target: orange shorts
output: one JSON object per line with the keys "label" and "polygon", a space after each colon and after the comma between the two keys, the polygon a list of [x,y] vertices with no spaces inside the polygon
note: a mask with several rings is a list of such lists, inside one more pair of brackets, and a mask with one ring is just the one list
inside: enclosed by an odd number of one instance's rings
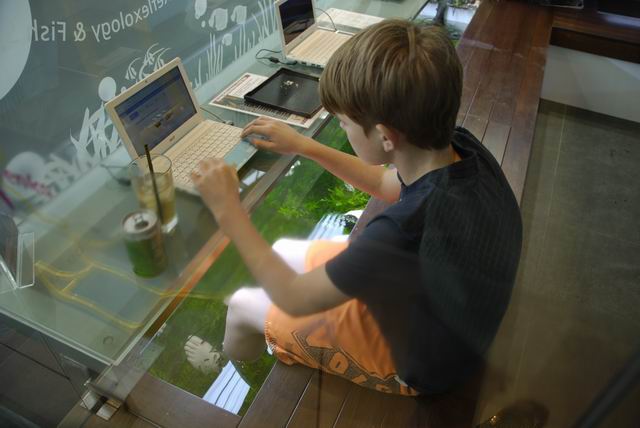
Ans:
{"label": "orange shorts", "polygon": [[[378,325],[365,304],[355,298],[329,310],[304,317],[291,317],[273,305],[269,309],[265,324],[265,336],[270,347],[279,360],[288,365],[298,363],[314,368],[320,368],[324,371],[344,378],[357,384],[383,392],[407,395],[417,395],[417,391],[407,386],[398,378],[389,347],[379,329]],[[307,271],[323,265],[346,248],[348,243],[318,240],[312,243],[306,255],[305,266]]]}

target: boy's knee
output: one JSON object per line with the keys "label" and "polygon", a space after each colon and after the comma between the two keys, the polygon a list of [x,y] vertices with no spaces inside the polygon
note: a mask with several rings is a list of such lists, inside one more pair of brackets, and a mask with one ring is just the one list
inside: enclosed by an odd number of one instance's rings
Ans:
{"label": "boy's knee", "polygon": [[265,292],[260,288],[243,287],[234,292],[229,299],[228,306],[230,311],[239,312],[247,311],[253,309],[258,304],[260,300],[264,298]]}
{"label": "boy's knee", "polygon": [[253,330],[262,331],[267,312],[271,303],[267,294],[262,288],[254,288],[244,287],[236,291],[229,299],[228,303],[227,324],[234,328],[245,328],[249,327]]}
{"label": "boy's knee", "polygon": [[307,252],[312,242],[313,241],[282,238],[278,240],[272,245],[272,249],[297,273],[301,273],[305,271],[305,261]]}
{"label": "boy's knee", "polygon": [[228,303],[228,309],[223,350],[229,358],[241,361],[252,361],[259,357],[264,350],[265,344],[263,334],[264,323],[270,302],[265,292],[260,288],[241,288],[230,297]]}

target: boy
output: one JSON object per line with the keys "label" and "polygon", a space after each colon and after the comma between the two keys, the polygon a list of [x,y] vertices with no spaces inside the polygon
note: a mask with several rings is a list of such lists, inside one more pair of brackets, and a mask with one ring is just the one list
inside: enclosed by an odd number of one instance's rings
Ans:
{"label": "boy", "polygon": [[[299,134],[282,123],[260,117],[245,128],[244,135],[263,135],[252,139],[258,148],[302,155],[315,161],[356,188],[394,204],[368,224],[360,237],[348,244],[325,242],[310,243],[306,255],[307,272],[297,273],[260,237],[240,205],[236,172],[217,160],[203,161],[199,174],[191,176],[224,232],[229,236],[263,289],[242,288],[231,297],[223,347],[230,359],[253,360],[264,351],[265,339],[278,358],[288,364],[299,363],[318,368],[380,391],[409,395],[444,392],[462,383],[479,364],[493,338],[507,306],[515,276],[521,244],[521,222],[517,202],[496,161],[469,132],[455,127],[462,87],[462,67],[448,36],[438,27],[425,27],[401,20],[388,20],[367,28],[342,46],[329,61],[320,81],[321,104],[339,119],[358,157],[336,151]],[[398,169],[387,169],[383,164],[392,164]]]}

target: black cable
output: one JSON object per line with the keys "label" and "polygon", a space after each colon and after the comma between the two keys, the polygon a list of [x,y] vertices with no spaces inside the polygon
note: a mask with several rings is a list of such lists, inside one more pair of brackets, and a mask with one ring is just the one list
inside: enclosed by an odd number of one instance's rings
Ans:
{"label": "black cable", "polygon": [[318,10],[325,14],[329,19],[333,27],[334,32],[336,32],[338,31],[336,26],[330,14],[324,10],[316,7],[316,10]]}
{"label": "black cable", "polygon": [[255,56],[257,59],[257,57],[261,52],[265,51],[278,54],[281,53],[281,50],[274,50],[263,48],[259,50],[258,51]]}
{"label": "black cable", "polygon": [[[270,52],[276,54],[282,54],[281,50],[273,50],[264,48],[257,51],[255,55],[255,59],[259,61],[266,60],[274,64],[293,65],[297,64],[297,61],[288,61],[278,58],[275,56],[259,56],[262,51]],[[265,63],[262,64],[271,65]]]}
{"label": "black cable", "polygon": [[100,167],[104,168],[108,173],[111,177],[113,179],[118,183],[123,186],[128,186],[132,183],[128,177],[122,176],[119,177],[115,175],[114,174],[111,170],[112,169],[117,169],[121,170],[127,167],[126,166],[110,165],[100,164]]}

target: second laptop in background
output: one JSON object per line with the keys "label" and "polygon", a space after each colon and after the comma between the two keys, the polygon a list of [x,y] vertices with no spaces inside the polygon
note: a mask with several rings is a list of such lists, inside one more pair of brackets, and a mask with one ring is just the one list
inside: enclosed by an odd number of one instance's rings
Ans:
{"label": "second laptop in background", "polygon": [[313,0],[276,0],[277,19],[282,45],[283,54],[287,60],[296,61],[303,64],[324,68],[332,54],[353,35],[351,34],[322,28],[318,26],[315,3]]}

